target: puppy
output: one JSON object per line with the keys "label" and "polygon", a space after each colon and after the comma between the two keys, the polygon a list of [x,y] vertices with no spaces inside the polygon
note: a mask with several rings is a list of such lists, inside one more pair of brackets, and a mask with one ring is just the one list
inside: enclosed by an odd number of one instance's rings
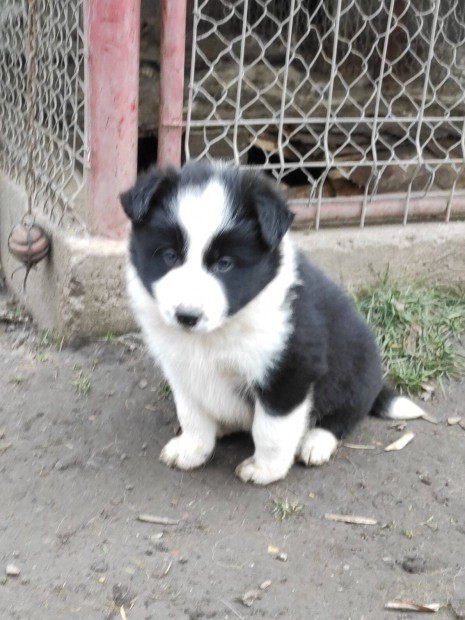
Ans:
{"label": "puppy", "polygon": [[152,170],[140,178],[134,187],[121,196],[122,205],[132,224],[127,272],[129,298],[151,354],[160,365],[172,389],[182,433],[165,445],[159,457],[165,464],[187,470],[202,466],[212,455],[217,437],[229,432],[251,431],[255,448],[254,455],[237,466],[236,473],[242,480],[264,485],[285,478],[296,458],[308,466],[328,463],[340,440],[369,413],[394,419],[418,418],[424,412],[408,399],[397,395],[385,385],[379,353],[371,331],[342,291],[295,250],[287,233],[293,218],[276,187],[261,174],[210,163],[188,163],[179,172],[171,168]]}

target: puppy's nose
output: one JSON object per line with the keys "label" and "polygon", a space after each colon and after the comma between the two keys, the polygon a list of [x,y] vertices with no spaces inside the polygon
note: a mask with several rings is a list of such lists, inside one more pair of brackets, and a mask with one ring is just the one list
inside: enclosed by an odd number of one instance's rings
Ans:
{"label": "puppy's nose", "polygon": [[193,327],[197,324],[201,317],[201,313],[199,311],[193,310],[177,309],[175,315],[177,320],[180,325],[187,327]]}

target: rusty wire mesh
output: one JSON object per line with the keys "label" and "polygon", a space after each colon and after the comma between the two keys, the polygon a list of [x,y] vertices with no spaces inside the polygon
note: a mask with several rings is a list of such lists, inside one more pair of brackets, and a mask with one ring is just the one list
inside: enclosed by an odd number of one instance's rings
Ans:
{"label": "rusty wire mesh", "polygon": [[82,0],[63,0],[57,3],[46,0],[2,0],[0,8],[0,168],[9,178],[25,184],[31,210],[63,225],[81,225],[78,214],[84,188],[83,175],[86,159],[86,142],[84,132],[84,64],[85,50],[82,23]]}
{"label": "rusty wire mesh", "polygon": [[387,199],[397,200],[399,220],[409,221],[415,199],[419,215],[426,198],[437,202],[435,214],[446,220],[465,211],[465,2],[461,0],[242,0],[195,0],[189,95],[186,118],[185,146],[187,158],[222,158],[246,166],[260,165],[282,183],[291,199],[313,208],[315,226],[328,217],[334,204],[356,205],[356,220],[363,225],[378,204],[387,204]]}

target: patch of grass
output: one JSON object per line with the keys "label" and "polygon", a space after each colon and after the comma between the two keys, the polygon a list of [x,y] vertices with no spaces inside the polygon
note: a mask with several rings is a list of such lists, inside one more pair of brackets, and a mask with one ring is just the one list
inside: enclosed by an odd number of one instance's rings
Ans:
{"label": "patch of grass", "polygon": [[64,337],[61,337],[49,330],[41,330],[38,335],[38,346],[43,349],[44,347],[49,349],[54,348],[59,352],[62,350],[64,342]]}
{"label": "patch of grass", "polygon": [[425,390],[431,383],[444,378],[457,377],[465,372],[465,357],[456,342],[465,329],[465,293],[443,290],[426,286],[394,284],[385,280],[373,290],[359,296],[355,301],[358,309],[374,330],[388,375],[401,391],[411,394],[418,394]]}
{"label": "patch of grass", "polygon": [[37,356],[37,358],[40,363],[45,363],[47,360],[48,362],[48,353],[45,351],[40,351]]}
{"label": "patch of grass", "polygon": [[303,510],[303,506],[296,502],[291,502],[287,499],[280,498],[276,498],[272,500],[272,505],[271,512],[276,519],[282,522],[283,521],[290,516],[297,514]]}
{"label": "patch of grass", "polygon": [[161,381],[158,387],[157,394],[158,399],[161,400],[167,400],[171,398],[172,396],[172,391],[170,386],[168,382],[166,381]]}
{"label": "patch of grass", "polygon": [[107,343],[112,344],[118,341],[118,337],[110,330],[109,329],[103,339],[103,341]]}
{"label": "patch of grass", "polygon": [[76,375],[75,380],[74,378],[73,385],[77,393],[81,396],[87,396],[90,391],[92,383],[91,376],[87,375],[81,370],[79,370]]}
{"label": "patch of grass", "polygon": [[30,320],[30,316],[28,314],[26,309],[22,306],[13,302],[7,302],[7,317],[14,322],[26,322]]}
{"label": "patch of grass", "polygon": [[10,383],[15,385],[18,386],[22,384],[26,381],[26,377],[25,377],[21,375],[16,375],[10,379],[9,382]]}

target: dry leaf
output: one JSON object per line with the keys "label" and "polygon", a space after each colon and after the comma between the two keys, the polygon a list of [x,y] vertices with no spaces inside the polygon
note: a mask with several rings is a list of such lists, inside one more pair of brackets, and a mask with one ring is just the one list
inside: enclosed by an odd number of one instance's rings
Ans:
{"label": "dry leaf", "polygon": [[376,448],[376,446],[375,445],[371,445],[355,444],[347,442],[342,442],[342,446],[347,448],[359,450],[371,450]]}
{"label": "dry leaf", "polygon": [[360,188],[356,184],[351,181],[344,178],[333,178],[329,175],[329,179],[328,180],[331,186],[334,191],[336,197],[345,196],[351,196],[360,195]]}
{"label": "dry leaf", "polygon": [[273,545],[268,545],[268,546],[267,550],[269,554],[273,556],[277,556],[280,550],[279,549],[279,548]]}
{"label": "dry leaf", "polygon": [[438,420],[433,416],[426,412],[425,412],[419,417],[424,420],[429,422],[433,424],[438,424]]}
{"label": "dry leaf", "polygon": [[421,334],[421,327],[416,323],[412,323],[404,344],[406,352],[411,355],[414,355],[416,352],[418,336]]}
{"label": "dry leaf", "polygon": [[408,611],[425,612],[436,613],[440,609],[441,605],[439,604],[417,604],[412,602],[406,601],[391,601],[386,604],[385,607],[387,609],[403,611]]}
{"label": "dry leaf", "polygon": [[179,524],[179,520],[169,518],[165,517],[147,514],[141,514],[136,518],[140,521],[148,523],[166,525],[175,525]]}
{"label": "dry leaf", "polygon": [[454,417],[449,417],[447,420],[447,424],[450,425],[455,425],[460,423],[462,419],[462,417],[460,416],[452,416]]}
{"label": "dry leaf", "polygon": [[167,576],[172,566],[172,560],[168,560],[170,561],[166,564],[166,567],[162,572],[160,576],[163,577]]}
{"label": "dry leaf", "polygon": [[397,451],[401,450],[412,441],[415,436],[414,432],[407,432],[398,439],[384,448],[385,451]]}
{"label": "dry leaf", "polygon": [[333,521],[359,525],[375,525],[379,522],[375,519],[367,517],[352,515],[341,515],[331,514],[327,513],[329,514],[325,514],[325,519]]}
{"label": "dry leaf", "polygon": [[424,384],[421,386],[423,391],[420,395],[420,398],[424,401],[430,401],[435,390],[434,385],[430,384]]}
{"label": "dry leaf", "polygon": [[4,445],[0,446],[0,454],[7,451],[7,450],[13,446],[13,444],[11,442]]}
{"label": "dry leaf", "polygon": [[242,596],[241,601],[245,606],[250,607],[256,600],[260,598],[260,591],[255,589],[253,590],[248,591]]}

